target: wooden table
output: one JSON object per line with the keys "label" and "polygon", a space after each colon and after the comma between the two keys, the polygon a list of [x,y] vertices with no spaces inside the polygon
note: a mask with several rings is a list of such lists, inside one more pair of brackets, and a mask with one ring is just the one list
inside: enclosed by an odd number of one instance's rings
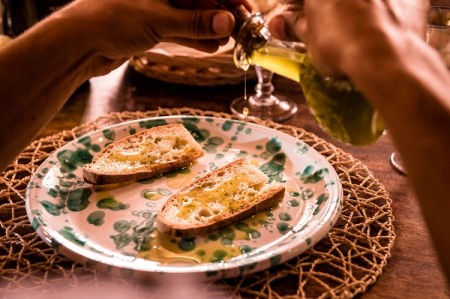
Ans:
{"label": "wooden table", "polygon": [[[400,175],[391,167],[389,159],[394,147],[388,135],[381,137],[377,143],[370,146],[358,148],[344,145],[330,139],[318,127],[309,112],[299,86],[293,82],[275,75],[274,82],[277,94],[287,96],[296,101],[299,106],[299,111],[295,116],[284,123],[305,129],[316,134],[341,148],[363,162],[375,175],[391,195],[395,220],[395,231],[397,236],[392,255],[377,282],[360,297],[369,298],[450,298],[450,293],[437,259],[436,253],[431,243],[430,236],[414,194],[405,176]],[[212,111],[229,112],[229,104],[235,98],[242,95],[244,91],[244,84],[221,87],[195,87],[170,84],[147,78],[125,65],[105,76],[92,79],[75,93],[58,114],[41,133],[40,137],[47,136],[93,120],[102,115],[116,111],[139,111],[153,110],[159,107],[168,108],[189,107]],[[252,91],[254,83],[250,83],[248,89]]]}

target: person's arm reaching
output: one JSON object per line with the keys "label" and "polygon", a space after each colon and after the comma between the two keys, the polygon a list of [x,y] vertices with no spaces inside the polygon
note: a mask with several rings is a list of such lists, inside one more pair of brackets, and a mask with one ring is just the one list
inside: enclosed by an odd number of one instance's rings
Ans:
{"label": "person's arm reaching", "polygon": [[225,43],[234,27],[234,20],[231,14],[222,10],[186,10],[170,7],[165,0],[135,0],[131,1],[113,0],[92,1],[88,0],[77,0],[36,25],[0,49],[0,138],[2,145],[0,149],[0,171],[4,169],[33,139],[47,122],[55,115],[75,89],[91,77],[105,74],[122,64],[133,55],[146,51],[161,41],[177,42],[203,51],[212,52],[218,49],[219,45]]}
{"label": "person's arm reaching", "polygon": [[448,231],[450,227],[450,196],[448,178],[450,163],[450,73],[440,55],[423,41],[427,1],[335,0],[311,1],[305,0],[303,12],[291,11],[276,17],[270,24],[270,28],[275,37],[304,40],[315,64],[325,75],[336,75],[343,74],[349,77],[380,113],[401,155],[428,224],[444,270],[450,282],[450,239]]}

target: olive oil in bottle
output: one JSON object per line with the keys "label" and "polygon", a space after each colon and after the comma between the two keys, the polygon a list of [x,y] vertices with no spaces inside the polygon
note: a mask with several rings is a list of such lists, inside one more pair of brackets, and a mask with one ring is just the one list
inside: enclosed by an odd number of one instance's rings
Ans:
{"label": "olive oil in bottle", "polygon": [[376,141],[382,134],[384,130],[384,125],[377,112],[354,86],[350,81],[337,79],[323,76],[315,69],[302,43],[284,42],[271,37],[266,23],[260,14],[250,14],[242,5],[228,9],[234,14],[236,21],[236,32],[232,35],[236,41],[234,52],[234,59],[236,66],[245,70],[251,65],[257,65],[299,83],[305,97],[310,110],[321,128],[331,136],[345,143],[355,145],[367,145]]}

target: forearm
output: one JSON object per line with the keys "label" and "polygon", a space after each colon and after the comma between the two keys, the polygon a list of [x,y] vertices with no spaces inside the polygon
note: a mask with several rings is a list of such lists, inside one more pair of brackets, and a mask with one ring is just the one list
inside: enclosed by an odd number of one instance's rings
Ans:
{"label": "forearm", "polygon": [[234,20],[232,14],[223,10],[207,9],[206,3],[193,2],[185,3],[183,9],[170,6],[166,0],[138,0],[128,1],[106,0],[98,1],[78,0],[72,2],[0,50],[0,137],[4,144],[0,149],[0,171],[4,168],[33,138],[61,107],[70,94],[83,82],[92,76],[103,75],[119,66],[132,56],[146,51],[161,41],[175,42],[207,52],[215,52],[222,43],[226,42],[234,28]]}
{"label": "forearm", "polygon": [[[358,57],[353,57],[353,61],[360,63],[349,63],[348,72],[381,114],[390,132],[406,166],[409,178],[415,190],[423,212],[429,226],[437,249],[448,278],[450,278],[450,240],[448,232],[450,225],[450,218],[448,214],[450,210],[450,192],[448,192],[448,175],[450,163],[450,73],[436,52],[430,48],[416,35],[404,33],[398,36],[394,30],[389,37],[376,39],[381,48],[377,50],[374,44],[360,52]],[[384,51],[382,56],[376,51]]]}
{"label": "forearm", "polygon": [[0,169],[4,169],[15,157],[38,134],[41,129],[58,111],[67,99],[76,88],[91,76],[92,52],[87,48],[86,44],[77,40],[81,36],[66,21],[56,18],[36,26],[0,50],[0,78],[6,78],[0,81],[0,139],[2,143],[0,159]]}

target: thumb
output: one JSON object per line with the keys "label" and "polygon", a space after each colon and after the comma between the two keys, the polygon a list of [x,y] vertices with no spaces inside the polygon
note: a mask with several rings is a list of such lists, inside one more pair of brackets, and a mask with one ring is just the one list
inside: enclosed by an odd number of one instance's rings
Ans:
{"label": "thumb", "polygon": [[235,23],[233,15],[230,12],[222,10],[179,10],[173,14],[172,21],[172,26],[164,26],[165,36],[170,37],[179,37],[193,39],[217,39],[230,36],[234,28]]}

